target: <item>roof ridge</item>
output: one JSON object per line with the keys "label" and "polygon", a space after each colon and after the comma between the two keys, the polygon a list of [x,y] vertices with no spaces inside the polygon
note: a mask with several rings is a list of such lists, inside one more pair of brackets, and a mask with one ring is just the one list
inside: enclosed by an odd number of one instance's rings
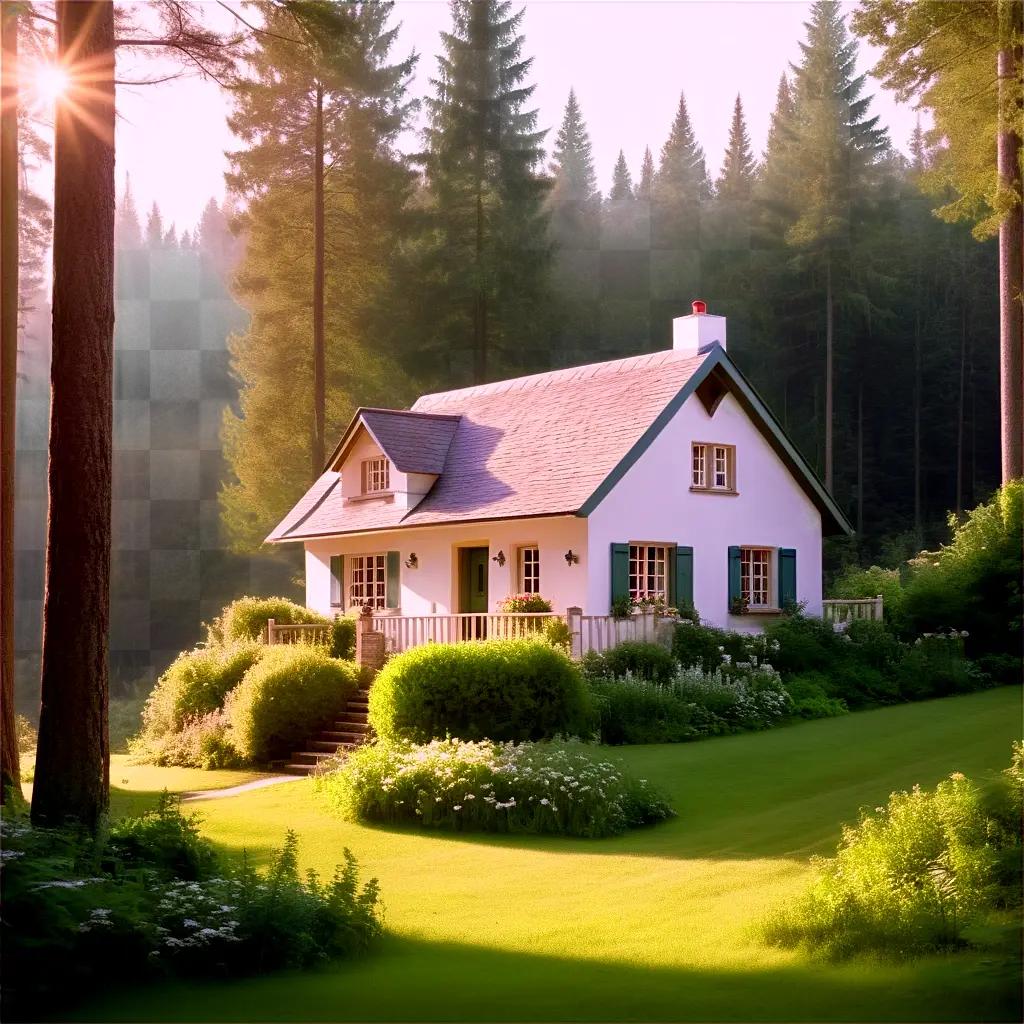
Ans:
{"label": "roof ridge", "polygon": [[420,410],[408,409],[394,409],[379,407],[359,407],[357,411],[357,415],[367,413],[435,418],[436,419],[458,420],[461,415],[452,413],[438,413]]}
{"label": "roof ridge", "polygon": [[424,394],[417,399],[410,411],[421,414],[429,414],[429,409],[417,408],[422,404],[500,394],[510,391],[545,386],[575,379],[589,379],[607,374],[668,362],[703,361],[707,353],[685,353],[670,348],[596,363],[586,363],[462,388]]}

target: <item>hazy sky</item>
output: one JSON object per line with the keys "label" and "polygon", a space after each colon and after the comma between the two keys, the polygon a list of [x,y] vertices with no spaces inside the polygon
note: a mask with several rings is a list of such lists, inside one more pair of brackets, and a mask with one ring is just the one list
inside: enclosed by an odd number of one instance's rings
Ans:
{"label": "hazy sky", "polygon": [[[668,133],[681,90],[685,91],[689,109],[713,176],[719,169],[736,92],[741,92],[756,153],[762,150],[780,74],[798,55],[809,4],[806,0],[662,0],[528,0],[523,25],[526,55],[535,57],[530,76],[541,126],[557,130],[570,86],[575,88],[591,133],[600,188],[606,191],[620,146],[635,176],[646,144],[656,157]],[[157,198],[167,221],[175,221],[179,230],[193,226],[209,196],[223,197],[224,150],[233,147],[225,122],[226,98],[215,83],[189,79],[143,88],[118,87],[119,120],[117,139],[118,192],[128,170],[139,207],[145,209]],[[402,25],[395,54],[404,55],[413,49],[421,55],[412,92],[423,95],[435,70],[440,31],[451,24],[444,0],[400,0],[394,11]],[[871,111],[880,114],[898,148],[904,149],[916,115],[869,79],[869,89],[876,97]],[[861,46],[860,69],[867,71],[873,62],[873,53]],[[210,2],[210,21],[224,24],[224,11]]]}

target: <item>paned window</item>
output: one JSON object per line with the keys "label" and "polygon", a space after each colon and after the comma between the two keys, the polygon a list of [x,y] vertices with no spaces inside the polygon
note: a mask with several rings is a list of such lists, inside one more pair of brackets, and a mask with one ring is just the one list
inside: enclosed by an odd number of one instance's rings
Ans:
{"label": "paned window", "polygon": [[699,489],[731,491],[735,489],[735,446],[703,443],[693,443],[692,448],[692,486]]}
{"label": "paned window", "polygon": [[359,608],[368,605],[374,609],[384,609],[386,605],[386,554],[375,554],[373,555],[359,555],[351,557],[351,568],[349,592],[349,605]]}
{"label": "paned window", "polygon": [[770,594],[771,562],[772,549],[762,548],[745,548],[741,549],[740,557],[741,567],[741,594],[748,607],[754,608],[771,606]]}
{"label": "paned window", "polygon": [[365,459],[362,464],[362,487],[363,493],[373,493],[389,490],[389,461],[384,457]]}
{"label": "paned window", "polygon": [[630,596],[635,600],[662,598],[667,601],[667,581],[668,547],[663,545],[631,544],[629,548],[629,582]]}
{"label": "paned window", "polygon": [[540,594],[540,565],[539,548],[534,546],[519,548],[519,592],[525,594]]}

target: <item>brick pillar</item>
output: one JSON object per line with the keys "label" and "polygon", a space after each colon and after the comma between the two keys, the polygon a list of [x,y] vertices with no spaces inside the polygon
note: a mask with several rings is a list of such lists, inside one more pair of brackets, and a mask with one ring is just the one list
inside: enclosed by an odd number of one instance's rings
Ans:
{"label": "brick pillar", "polygon": [[361,666],[365,664],[366,647],[364,635],[372,631],[372,611],[369,606],[364,606],[356,622],[355,645],[355,659],[357,664]]}

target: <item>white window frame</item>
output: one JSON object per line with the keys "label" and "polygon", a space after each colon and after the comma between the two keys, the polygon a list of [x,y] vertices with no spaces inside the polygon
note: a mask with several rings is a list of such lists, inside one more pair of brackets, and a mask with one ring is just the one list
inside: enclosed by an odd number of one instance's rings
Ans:
{"label": "white window frame", "polygon": [[537,544],[527,544],[519,547],[517,553],[517,594],[540,594],[540,550]]}
{"label": "white window frame", "polygon": [[749,545],[741,546],[740,553],[741,568],[740,572],[741,588],[741,595],[748,609],[770,609],[776,606],[774,583],[776,568],[776,549],[762,546]]}
{"label": "white window frame", "polygon": [[386,456],[377,456],[362,460],[362,494],[370,494],[386,492],[390,489],[390,463]]}
{"label": "white window frame", "polygon": [[349,600],[348,607],[360,608],[368,605],[375,610],[384,610],[387,606],[387,552],[378,552],[346,556],[346,570]]}
{"label": "white window frame", "polygon": [[660,598],[667,602],[669,594],[670,572],[670,553],[675,546],[667,543],[629,542],[629,553],[628,578],[630,596],[635,600]]}
{"label": "white window frame", "polygon": [[736,446],[717,442],[692,442],[691,473],[692,489],[706,491],[735,492],[736,474]]}

